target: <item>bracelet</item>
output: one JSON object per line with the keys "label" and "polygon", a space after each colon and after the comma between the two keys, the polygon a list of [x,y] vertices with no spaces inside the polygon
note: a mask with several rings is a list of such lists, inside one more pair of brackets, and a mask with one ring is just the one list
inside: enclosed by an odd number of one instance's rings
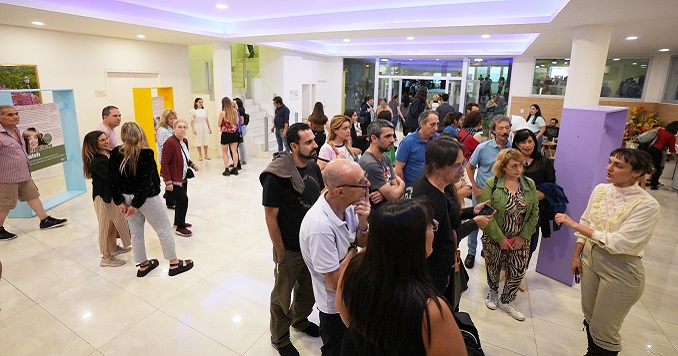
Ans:
{"label": "bracelet", "polygon": [[352,248],[356,250],[356,252],[358,252],[358,248],[356,244],[355,243],[351,243],[349,246],[347,251],[349,251],[349,253]]}
{"label": "bracelet", "polygon": [[369,224],[368,222],[366,229],[364,230],[361,229],[359,223],[357,227],[357,232],[362,233],[368,233],[369,231]]}

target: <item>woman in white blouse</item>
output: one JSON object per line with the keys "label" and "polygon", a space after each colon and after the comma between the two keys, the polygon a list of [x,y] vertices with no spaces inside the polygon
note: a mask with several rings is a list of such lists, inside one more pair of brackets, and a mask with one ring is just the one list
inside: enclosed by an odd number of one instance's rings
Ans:
{"label": "woman in white blouse", "polygon": [[565,225],[575,230],[577,241],[571,264],[572,271],[575,275],[576,282],[581,274],[582,307],[588,340],[588,355],[616,355],[621,349],[621,338],[619,331],[626,316],[631,308],[640,298],[643,292],[645,279],[643,265],[641,260],[644,250],[652,235],[660,214],[660,205],[651,195],[638,185],[638,181],[654,170],[649,154],[641,150],[621,148],[613,151],[610,155],[607,167],[607,181],[613,184],[601,184],[595,187],[579,223],[575,222],[567,214],[556,214],[555,219],[556,223]]}

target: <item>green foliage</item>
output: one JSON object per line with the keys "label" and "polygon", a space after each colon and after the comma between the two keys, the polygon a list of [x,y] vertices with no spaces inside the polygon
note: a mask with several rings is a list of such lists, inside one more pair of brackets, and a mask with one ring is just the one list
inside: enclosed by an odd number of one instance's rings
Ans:
{"label": "green foliage", "polygon": [[25,77],[29,77],[29,84],[31,89],[35,89],[38,88],[37,75],[37,71],[35,66],[0,66],[0,86],[9,89],[28,89],[23,79]]}

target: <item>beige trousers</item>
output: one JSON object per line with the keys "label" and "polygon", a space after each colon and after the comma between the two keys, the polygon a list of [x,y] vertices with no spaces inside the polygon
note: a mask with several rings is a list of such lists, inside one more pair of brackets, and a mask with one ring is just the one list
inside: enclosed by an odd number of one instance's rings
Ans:
{"label": "beige trousers", "polygon": [[124,247],[127,247],[131,245],[131,237],[128,222],[114,203],[106,203],[100,196],[96,196],[94,200],[94,207],[99,225],[99,241],[100,251],[103,256],[110,255],[111,251],[109,251],[108,242],[111,239],[115,239],[118,235],[121,239]]}
{"label": "beige trousers", "polygon": [[587,240],[582,255],[582,273],[581,277],[582,307],[585,320],[589,322],[591,335],[596,345],[611,351],[621,351],[621,338],[619,331],[626,316],[632,307],[640,298],[643,292],[645,283],[644,268],[640,257],[620,254],[612,254],[601,247]]}

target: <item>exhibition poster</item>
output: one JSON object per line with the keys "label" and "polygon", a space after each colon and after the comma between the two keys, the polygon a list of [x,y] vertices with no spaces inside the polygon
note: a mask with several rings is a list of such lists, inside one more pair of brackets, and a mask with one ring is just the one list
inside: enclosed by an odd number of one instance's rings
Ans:
{"label": "exhibition poster", "polygon": [[31,171],[36,171],[66,161],[66,154],[62,129],[59,107],[57,103],[50,103],[46,104],[26,105],[16,107],[20,117],[20,122],[17,126],[22,134],[29,160],[29,166]]}

